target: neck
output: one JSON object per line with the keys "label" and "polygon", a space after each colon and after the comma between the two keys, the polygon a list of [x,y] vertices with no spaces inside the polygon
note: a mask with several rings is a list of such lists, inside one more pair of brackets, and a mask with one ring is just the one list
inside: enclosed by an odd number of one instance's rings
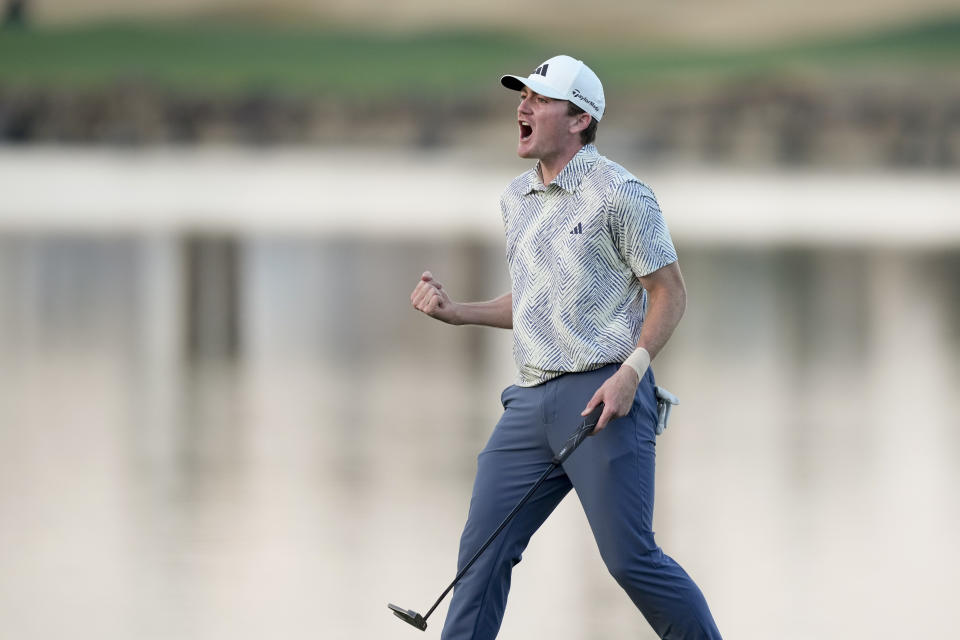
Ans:
{"label": "neck", "polygon": [[538,167],[543,185],[549,185],[583,146],[578,144],[548,157],[540,158]]}

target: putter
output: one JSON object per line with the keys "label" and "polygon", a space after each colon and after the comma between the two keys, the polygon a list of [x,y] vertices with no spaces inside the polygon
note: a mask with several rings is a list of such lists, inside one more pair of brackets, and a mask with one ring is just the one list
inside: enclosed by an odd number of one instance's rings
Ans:
{"label": "putter", "polygon": [[580,425],[568,439],[553,459],[550,466],[527,492],[496,529],[481,546],[474,555],[443,592],[424,616],[412,610],[404,609],[391,603],[387,606],[398,618],[423,631],[427,629],[427,620],[436,608],[481,555],[553,471],[563,463],[573,452],[592,432],[596,426],[604,407],[602,402],[587,416],[582,421]]}

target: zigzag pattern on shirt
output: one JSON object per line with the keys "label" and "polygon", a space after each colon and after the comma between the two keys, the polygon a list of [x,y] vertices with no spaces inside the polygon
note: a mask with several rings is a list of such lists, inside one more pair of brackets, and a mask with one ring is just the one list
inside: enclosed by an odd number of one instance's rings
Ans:
{"label": "zigzag pattern on shirt", "polygon": [[[519,176],[508,187],[501,200],[513,297],[514,354],[519,370],[518,385],[532,386],[567,371],[586,371],[611,362],[621,362],[634,350],[645,315],[646,296],[638,278],[677,260],[670,235],[652,191],[619,165],[599,155],[591,144],[583,148],[549,186],[542,185],[535,169]],[[569,233],[575,227],[580,233]]]}
{"label": "zigzag pattern on shirt", "polygon": [[657,258],[667,254],[675,254],[671,237],[652,191],[640,182],[632,183],[628,182],[615,189],[612,195],[610,211],[611,230],[618,250],[634,271],[640,275],[645,275],[663,266]]}

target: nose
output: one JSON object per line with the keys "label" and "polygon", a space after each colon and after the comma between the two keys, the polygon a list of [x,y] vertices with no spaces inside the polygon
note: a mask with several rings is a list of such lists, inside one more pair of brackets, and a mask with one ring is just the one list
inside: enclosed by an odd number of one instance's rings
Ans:
{"label": "nose", "polygon": [[521,98],[521,101],[517,108],[518,114],[528,114],[532,112],[529,105],[530,96]]}

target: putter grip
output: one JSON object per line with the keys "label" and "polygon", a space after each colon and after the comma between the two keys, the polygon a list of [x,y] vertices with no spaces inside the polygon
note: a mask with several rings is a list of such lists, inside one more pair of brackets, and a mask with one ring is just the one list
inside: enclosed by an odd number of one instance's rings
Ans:
{"label": "putter grip", "polygon": [[558,464],[562,464],[573,452],[592,432],[596,426],[602,413],[605,405],[601,403],[589,414],[583,418],[583,421],[576,431],[571,435],[557,454],[554,459],[554,463]]}

